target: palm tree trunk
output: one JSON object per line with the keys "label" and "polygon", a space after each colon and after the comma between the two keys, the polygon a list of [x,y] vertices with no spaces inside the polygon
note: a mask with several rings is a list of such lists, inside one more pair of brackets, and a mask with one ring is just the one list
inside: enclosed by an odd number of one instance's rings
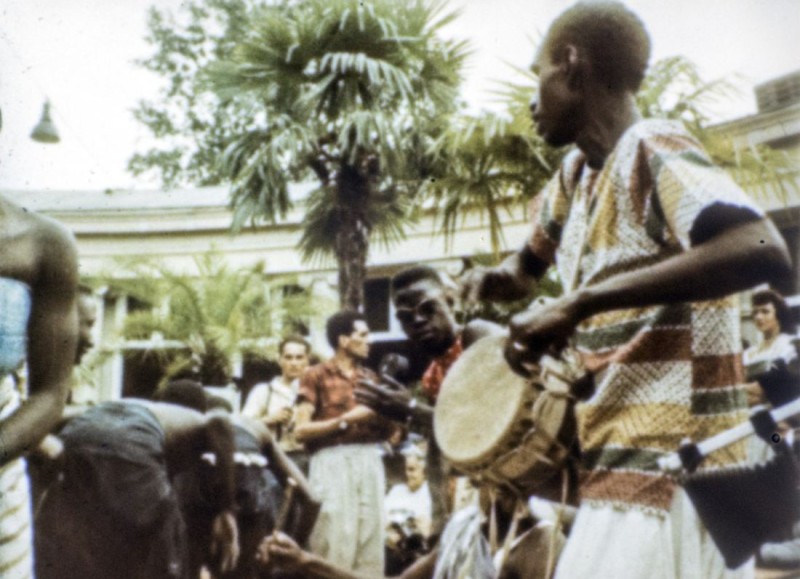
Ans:
{"label": "palm tree trunk", "polygon": [[336,245],[336,253],[339,271],[338,284],[340,299],[341,308],[356,311],[361,310],[364,299],[363,287],[366,276],[366,265],[369,243],[366,225],[355,215],[346,215],[352,219],[347,219],[337,234]]}
{"label": "palm tree trunk", "polygon": [[360,312],[364,301],[363,287],[367,272],[366,265],[369,249],[370,225],[365,217],[365,209],[370,193],[368,179],[352,166],[345,166],[341,170],[337,179],[338,195],[340,206],[341,223],[337,232],[335,242],[335,251],[339,272],[338,285],[341,308]]}

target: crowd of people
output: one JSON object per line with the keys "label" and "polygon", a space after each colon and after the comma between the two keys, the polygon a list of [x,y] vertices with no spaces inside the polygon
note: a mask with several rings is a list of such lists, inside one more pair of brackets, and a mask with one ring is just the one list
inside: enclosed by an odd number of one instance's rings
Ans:
{"label": "crowd of people", "polygon": [[[251,389],[241,410],[229,407],[193,380],[174,381],[157,390],[153,400],[126,399],[89,404],[68,390],[72,368],[90,348],[95,311],[78,283],[78,257],[73,238],[62,226],[0,197],[0,445],[0,577],[110,579],[303,577],[335,578],[624,578],[754,577],[756,564],[800,569],[800,521],[785,535],[742,555],[743,563],[732,568],[683,485],[684,474],[664,471],[658,461],[688,441],[697,443],[748,422],[750,407],[778,407],[800,398],[800,369],[791,314],[782,296],[771,289],[754,293],[751,311],[762,340],[744,350],[737,293],[785,279],[791,266],[785,243],[763,211],[723,172],[679,122],[642,118],[635,101],[650,58],[650,40],[642,21],[620,2],[578,3],[561,14],[548,29],[532,66],[540,81],[530,112],[539,135],[551,146],[574,146],[532,205],[529,239],[497,266],[471,269],[455,281],[426,265],[413,265],[394,275],[391,285],[393,310],[412,347],[430,361],[415,390],[391,372],[367,368],[371,330],[363,314],[344,310],[328,318],[325,331],[334,356],[314,365],[308,339],[290,335],[279,344],[280,375]],[[571,376],[584,376],[581,392],[568,393],[575,439],[568,442],[569,457],[551,480],[509,475],[484,457],[464,469],[435,436],[440,397],[460,385],[449,378],[480,344],[499,343],[493,358],[541,389],[546,359],[569,361]],[[742,470],[793,453],[795,419],[775,423],[771,437],[738,440],[691,465],[694,475]],[[477,319],[463,326],[456,322],[456,304],[524,299],[553,265],[564,287],[562,296],[515,314],[507,328]],[[388,489],[385,462],[387,447],[403,448],[405,480]],[[538,424],[526,417],[515,429],[513,448],[499,451],[504,460],[535,433]],[[10,377],[23,362],[28,370],[24,388]],[[800,501],[795,481],[786,505]],[[515,456],[516,461],[545,460],[538,456]]]}

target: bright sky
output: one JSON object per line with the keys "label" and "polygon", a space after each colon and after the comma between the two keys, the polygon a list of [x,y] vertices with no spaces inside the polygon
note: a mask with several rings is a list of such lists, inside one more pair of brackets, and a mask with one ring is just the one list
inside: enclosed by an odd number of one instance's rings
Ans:
{"label": "bright sky", "polygon": [[[124,170],[128,159],[134,152],[148,149],[148,133],[134,120],[131,111],[139,99],[155,96],[159,78],[134,66],[133,61],[153,52],[144,40],[146,10],[151,4],[178,9],[179,0],[5,0],[0,9],[0,107],[4,118],[0,141],[0,189],[70,189],[153,188],[155,183],[135,179]],[[743,76],[741,97],[719,105],[719,121],[755,113],[752,86],[800,69],[796,38],[800,23],[800,0],[628,0],[628,4],[644,19],[653,40],[655,59],[681,54],[696,62],[708,79],[735,74]],[[494,80],[513,79],[514,73],[507,63],[526,68],[532,59],[533,43],[557,14],[572,3],[564,0],[450,0],[453,7],[462,7],[462,17],[448,30],[453,36],[470,39],[473,49],[463,94],[473,109],[493,107]],[[53,117],[62,139],[58,145],[38,144],[28,137],[40,116],[45,98],[51,99]]]}

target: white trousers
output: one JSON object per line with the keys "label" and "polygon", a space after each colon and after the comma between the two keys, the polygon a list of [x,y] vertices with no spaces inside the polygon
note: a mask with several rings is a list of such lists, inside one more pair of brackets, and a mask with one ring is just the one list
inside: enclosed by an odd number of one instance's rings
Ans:
{"label": "white trousers", "polygon": [[635,509],[622,510],[609,505],[600,506],[587,504],[581,505],[556,570],[556,579],[745,579],[754,577],[754,560],[752,559],[733,571],[727,569],[722,558],[711,537],[702,524],[687,494],[681,489],[677,489],[670,511],[665,518]]}
{"label": "white trousers", "polygon": [[384,509],[385,477],[383,462],[377,444],[349,444],[319,450],[310,457],[309,481],[312,489],[323,505],[310,539],[310,547],[312,552],[339,566],[381,578],[384,571],[384,548],[386,523]]}

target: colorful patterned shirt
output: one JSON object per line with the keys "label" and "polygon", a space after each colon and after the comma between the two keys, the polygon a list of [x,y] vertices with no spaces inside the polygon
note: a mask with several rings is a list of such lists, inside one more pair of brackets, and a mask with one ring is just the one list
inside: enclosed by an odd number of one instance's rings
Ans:
{"label": "colorful patterned shirt", "polygon": [[[320,421],[339,417],[356,406],[355,391],[357,382],[362,379],[377,381],[376,375],[367,368],[357,367],[352,377],[346,376],[332,360],[310,367],[301,378],[297,402],[306,401],[315,406],[311,421]],[[322,448],[344,444],[368,443],[388,440],[393,430],[390,422],[377,417],[374,421],[351,425],[341,433],[327,438],[308,441],[305,448],[310,452],[314,452]]]}
{"label": "colorful patterned shirt", "polygon": [[[737,296],[717,300],[612,311],[594,316],[580,323],[572,342],[595,379],[596,393],[576,409],[585,469],[581,487],[582,500],[665,513],[669,508],[676,483],[658,470],[656,460],[677,448],[686,436],[697,442],[747,419]],[[600,171],[591,169],[579,149],[568,154],[559,171],[534,203],[534,229],[529,246],[540,257],[555,264],[567,290],[593,285],[620,273],[635,271],[666,260],[708,237],[697,217],[714,215],[714,226],[762,217],[763,213],[721,169],[715,168],[701,146],[681,125],[670,121],[646,120],[633,125],[623,135]],[[746,455],[743,441],[711,455],[701,468],[715,468],[742,463]]]}
{"label": "colorful patterned shirt", "polygon": [[460,334],[454,343],[446,352],[432,360],[422,377],[422,384],[424,393],[428,398],[431,404],[435,404],[444,379],[451,366],[456,362],[463,352]]}

